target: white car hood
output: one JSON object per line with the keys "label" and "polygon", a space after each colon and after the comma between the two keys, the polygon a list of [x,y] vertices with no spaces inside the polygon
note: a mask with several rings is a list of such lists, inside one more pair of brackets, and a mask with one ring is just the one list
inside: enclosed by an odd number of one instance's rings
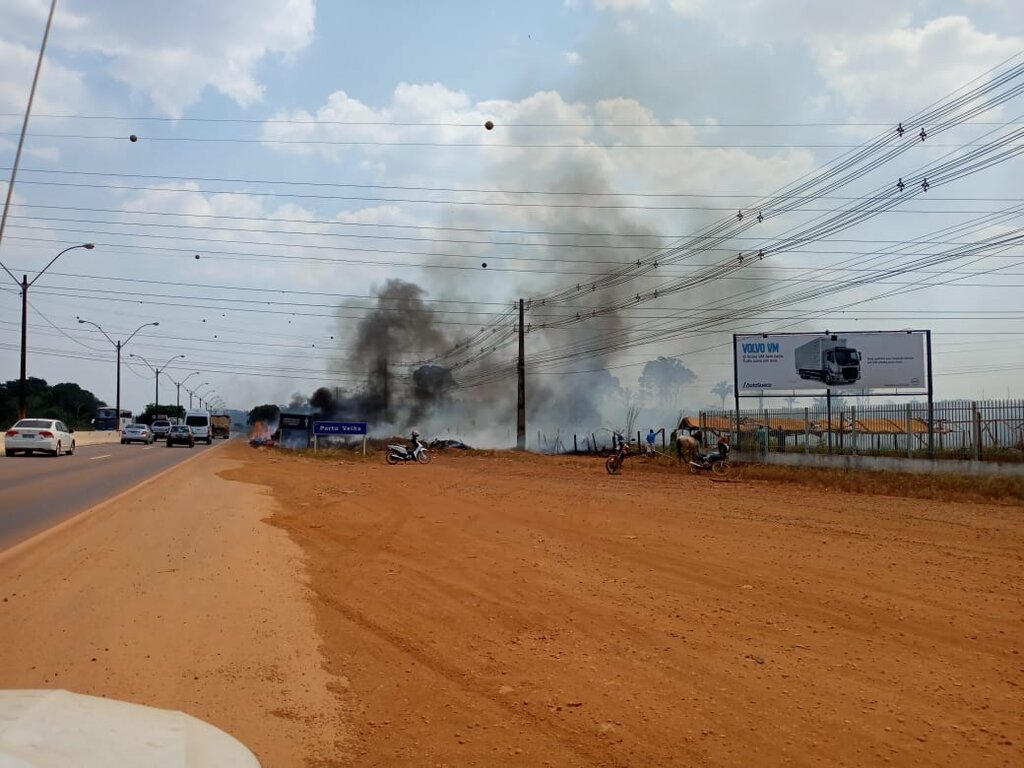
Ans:
{"label": "white car hood", "polygon": [[0,768],[111,768],[261,768],[253,753],[232,737],[204,722],[178,711],[164,710],[115,700],[77,694],[62,690],[0,690]]}

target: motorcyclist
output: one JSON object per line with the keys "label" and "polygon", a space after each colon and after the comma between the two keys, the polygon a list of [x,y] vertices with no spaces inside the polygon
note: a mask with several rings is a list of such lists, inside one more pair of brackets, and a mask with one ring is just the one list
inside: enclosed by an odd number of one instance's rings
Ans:
{"label": "motorcyclist", "polygon": [[724,434],[719,436],[716,446],[716,450],[709,454],[697,457],[698,461],[707,464],[720,460],[724,461],[728,459],[728,455],[730,451],[730,439],[728,434]]}
{"label": "motorcyclist", "polygon": [[419,437],[421,436],[417,430],[413,429],[411,433],[411,446],[409,449],[409,454],[414,455],[420,444]]}

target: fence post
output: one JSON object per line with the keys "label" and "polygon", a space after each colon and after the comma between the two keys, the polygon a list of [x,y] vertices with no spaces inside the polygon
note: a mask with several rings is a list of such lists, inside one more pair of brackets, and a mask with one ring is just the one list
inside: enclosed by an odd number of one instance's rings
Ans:
{"label": "fence post", "polygon": [[912,407],[910,402],[906,403],[905,417],[907,444],[907,457],[912,459]]}
{"label": "fence post", "polygon": [[845,451],[845,410],[840,408],[839,435],[839,453],[842,455]]}
{"label": "fence post", "polygon": [[804,453],[807,454],[809,453],[809,437],[810,431],[809,408],[805,406],[804,410],[805,434]]}
{"label": "fence post", "polygon": [[972,402],[972,427],[974,447],[974,458],[981,462],[983,453],[982,448],[981,416],[977,402]]}
{"label": "fence post", "polygon": [[851,429],[852,453],[854,456],[858,455],[857,444],[857,428],[856,407],[854,404],[851,408]]}

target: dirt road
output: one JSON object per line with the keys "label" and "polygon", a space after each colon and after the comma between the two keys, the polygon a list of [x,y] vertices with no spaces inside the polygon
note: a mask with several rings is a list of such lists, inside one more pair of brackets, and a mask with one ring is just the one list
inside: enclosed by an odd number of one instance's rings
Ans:
{"label": "dirt road", "polygon": [[0,685],[62,686],[185,709],[242,737],[269,765],[480,766],[1021,765],[1024,727],[1022,570],[1024,522],[1017,507],[836,494],[762,483],[720,483],[628,464],[622,476],[608,477],[596,459],[442,455],[432,465],[387,467],[382,461],[314,460],[232,445],[218,451],[219,463],[178,469],[214,501],[200,513],[164,510],[168,493],[146,490],[137,503],[110,510],[0,562],[0,582],[11,601],[0,604]]}

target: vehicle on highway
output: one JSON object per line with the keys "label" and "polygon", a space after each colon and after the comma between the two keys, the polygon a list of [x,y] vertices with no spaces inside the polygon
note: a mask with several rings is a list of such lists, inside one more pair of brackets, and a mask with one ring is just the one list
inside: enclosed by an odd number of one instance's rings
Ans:
{"label": "vehicle on highway", "polygon": [[62,453],[73,454],[75,449],[74,431],[58,420],[41,418],[27,418],[18,421],[5,434],[5,456],[14,456],[18,451],[28,455],[34,452],[43,452],[56,457]]}
{"label": "vehicle on highway", "polygon": [[195,445],[195,437],[190,427],[186,425],[172,425],[166,435],[166,446],[169,448],[177,444],[186,445],[192,449]]}
{"label": "vehicle on highway", "polygon": [[230,436],[231,422],[230,416],[226,414],[211,414],[212,430],[212,434],[214,438],[219,438],[228,439]]}
{"label": "vehicle on highway", "polygon": [[213,436],[211,416],[209,411],[203,410],[188,410],[186,412],[184,424],[191,428],[195,439],[199,441],[205,441],[208,445],[212,443]]}
{"label": "vehicle on highway", "polygon": [[152,444],[155,440],[155,436],[150,427],[144,424],[130,424],[125,426],[121,433],[121,439],[120,441],[122,445],[134,442],[140,442],[146,444]]}
{"label": "vehicle on highway", "polygon": [[97,431],[118,430],[131,423],[132,414],[131,410],[121,409],[120,414],[120,418],[117,417],[117,409],[110,407],[101,407],[97,409],[92,424]]}
{"label": "vehicle on highway", "polygon": [[165,438],[172,425],[169,419],[155,419],[151,425],[151,429],[154,435],[157,439]]}

